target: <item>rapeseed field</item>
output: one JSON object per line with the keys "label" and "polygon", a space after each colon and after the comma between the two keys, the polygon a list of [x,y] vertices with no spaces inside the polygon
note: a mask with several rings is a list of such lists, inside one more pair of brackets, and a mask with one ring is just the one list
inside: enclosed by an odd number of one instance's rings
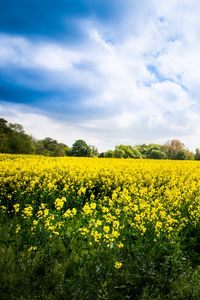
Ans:
{"label": "rapeseed field", "polygon": [[0,241],[0,254],[1,288],[0,295],[2,299],[182,299],[200,299],[200,290],[199,286],[200,270],[200,163],[195,161],[144,160],[122,159],[80,158],[65,157],[59,158],[37,156],[1,154],[0,159],[0,220],[1,224]]}

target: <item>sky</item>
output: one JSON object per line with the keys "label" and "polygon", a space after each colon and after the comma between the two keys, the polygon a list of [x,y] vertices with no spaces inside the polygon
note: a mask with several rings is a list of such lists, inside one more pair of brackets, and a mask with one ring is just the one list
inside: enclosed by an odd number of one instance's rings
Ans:
{"label": "sky", "polygon": [[119,144],[133,145],[145,143],[164,143],[173,138],[180,139],[191,151],[200,146],[200,17],[200,6],[198,0],[78,0],[0,0],[0,116],[9,122],[22,124],[26,132],[38,139],[51,137],[70,146],[78,139],[83,139],[90,145],[94,145],[101,151],[112,149]]}

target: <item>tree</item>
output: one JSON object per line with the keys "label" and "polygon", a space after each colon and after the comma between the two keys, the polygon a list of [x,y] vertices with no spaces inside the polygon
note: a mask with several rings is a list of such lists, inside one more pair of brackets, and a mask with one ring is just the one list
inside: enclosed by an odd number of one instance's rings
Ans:
{"label": "tree", "polygon": [[124,158],[125,156],[125,151],[122,149],[116,147],[114,151],[114,157],[117,158]]}
{"label": "tree", "polygon": [[167,158],[167,154],[159,150],[155,149],[154,149],[150,152],[149,157],[149,158],[154,159],[166,159]]}
{"label": "tree", "polygon": [[10,129],[9,128],[6,120],[2,118],[0,118],[0,153],[9,153],[10,151],[9,143],[9,139]]}
{"label": "tree", "polygon": [[10,153],[25,154],[34,154],[35,150],[33,142],[32,137],[24,133],[20,133],[13,131],[12,131],[10,135],[9,143],[10,149]]}
{"label": "tree", "polygon": [[140,152],[137,147],[133,147],[132,150],[133,159],[134,158],[142,158],[142,156]]}
{"label": "tree", "polygon": [[146,158],[155,159],[166,159],[167,157],[166,153],[161,150],[161,145],[157,144],[151,144],[153,143],[146,145],[145,154],[146,154]]}
{"label": "tree", "polygon": [[23,126],[21,124],[15,123],[14,124],[10,123],[9,126],[10,129],[17,133],[21,133],[25,134],[25,132]]}
{"label": "tree", "polygon": [[167,143],[162,146],[162,150],[167,154],[168,158],[178,160],[182,160],[187,159],[189,158],[189,154],[190,152],[185,146],[182,142],[176,139],[172,139],[172,140],[167,142]]}
{"label": "tree", "polygon": [[104,158],[105,153],[103,152],[99,153],[99,157],[98,155],[99,158]]}
{"label": "tree", "polygon": [[118,145],[115,147],[114,156],[116,157],[123,153],[123,156],[120,157],[127,158],[131,158],[132,156],[132,151],[131,146],[124,145],[120,144],[122,145]]}
{"label": "tree", "polygon": [[71,156],[82,157],[90,157],[91,155],[91,150],[90,145],[89,147],[85,141],[80,139],[81,140],[76,140],[74,144],[73,144],[70,152]]}
{"label": "tree", "polygon": [[3,153],[9,153],[10,151],[9,140],[9,136],[11,131],[6,120],[2,118],[0,118],[0,152]]}
{"label": "tree", "polygon": [[134,148],[138,150],[142,157],[143,158],[147,158],[148,156],[148,145],[144,144],[140,145],[136,145]]}
{"label": "tree", "polygon": [[66,145],[62,143],[58,143],[57,140],[55,140],[49,137],[44,138],[46,139],[40,140],[35,142],[36,154],[51,156],[57,156],[55,157],[68,155],[69,149],[70,148]]}
{"label": "tree", "polygon": [[35,150],[33,140],[31,136],[25,133],[25,132],[22,125],[20,124],[7,124],[7,121],[3,119],[0,119],[0,125],[2,131],[3,129],[4,133],[4,145],[6,140],[7,147],[6,145],[7,150],[5,151],[0,151],[4,152],[20,154],[33,154]]}
{"label": "tree", "polygon": [[94,146],[89,146],[90,148],[90,152],[92,157],[98,157],[99,153],[98,154],[98,149]]}
{"label": "tree", "polygon": [[194,158],[194,153],[186,148],[185,153],[187,161],[188,160],[193,160]]}
{"label": "tree", "polygon": [[196,160],[200,160],[200,149],[198,148],[196,149],[195,150],[194,159]]}
{"label": "tree", "polygon": [[124,145],[120,144],[122,145],[117,145],[116,148],[115,146],[114,157],[119,158],[137,158],[141,157],[140,153],[139,153],[138,149],[135,148],[130,145]]}
{"label": "tree", "polygon": [[49,154],[49,152],[45,147],[42,140],[36,140],[34,141],[35,145],[35,154],[39,155],[43,155],[48,156]]}
{"label": "tree", "polygon": [[9,131],[8,123],[7,120],[6,120],[2,118],[0,118],[0,131],[3,132],[8,133]]}
{"label": "tree", "polygon": [[114,156],[114,151],[113,150],[109,150],[105,152],[104,153],[104,157],[107,158],[113,158]]}
{"label": "tree", "polygon": [[140,155],[140,157],[145,158],[150,158],[155,159],[162,158],[166,158],[166,157],[165,153],[159,153],[163,151],[161,151],[161,146],[158,144],[141,144],[143,145],[139,145],[135,146],[135,150],[136,149],[139,151]]}

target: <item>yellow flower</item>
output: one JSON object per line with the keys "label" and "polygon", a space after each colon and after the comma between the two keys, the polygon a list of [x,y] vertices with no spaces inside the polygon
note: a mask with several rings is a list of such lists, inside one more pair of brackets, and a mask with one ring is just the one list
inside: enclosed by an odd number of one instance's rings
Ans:
{"label": "yellow flower", "polygon": [[74,208],[71,209],[73,210],[68,209],[63,215],[64,219],[65,218],[73,217],[75,214],[76,216],[77,210]]}
{"label": "yellow flower", "polygon": [[106,234],[107,233],[110,231],[110,227],[108,226],[103,226],[103,230]]}
{"label": "yellow flower", "polygon": [[124,246],[125,245],[121,242],[120,241],[117,245],[118,248],[123,248]]}
{"label": "yellow flower", "polygon": [[14,204],[13,207],[15,211],[15,213],[19,212],[19,209],[20,205],[18,204]]}
{"label": "yellow flower", "polygon": [[85,194],[86,190],[86,187],[81,187],[78,191],[77,193],[79,197],[81,194]]}
{"label": "yellow flower", "polygon": [[61,210],[63,206],[65,201],[66,201],[66,198],[64,197],[60,198],[62,199],[57,198],[55,201],[55,206],[57,210]]}
{"label": "yellow flower", "polygon": [[119,221],[118,222],[117,220],[113,222],[113,227],[114,227],[118,228],[120,224]]}
{"label": "yellow flower", "polygon": [[33,225],[36,226],[37,226],[38,222],[37,220],[33,220]]}
{"label": "yellow flower", "polygon": [[33,209],[31,205],[27,205],[23,210],[24,211],[22,211],[25,218],[27,217],[27,218],[32,216],[32,213]]}
{"label": "yellow flower", "polygon": [[105,213],[109,212],[109,208],[105,207],[102,207],[102,212]]}
{"label": "yellow flower", "polygon": [[120,215],[121,211],[121,209],[116,209],[115,211],[116,215]]}
{"label": "yellow flower", "polygon": [[71,216],[71,210],[69,208],[63,215],[64,218],[67,218]]}
{"label": "yellow flower", "polygon": [[120,269],[122,267],[122,263],[117,261],[117,263],[116,261],[114,266],[116,269]]}
{"label": "yellow flower", "polygon": [[83,208],[83,212],[85,215],[89,215],[92,214],[96,207],[96,203],[91,203],[90,205],[87,203],[86,203]]}
{"label": "yellow flower", "polygon": [[76,208],[72,208],[72,215],[76,215],[77,211]]}
{"label": "yellow flower", "polygon": [[102,221],[100,220],[96,220],[96,223],[95,224],[97,227],[102,225]]}
{"label": "yellow flower", "polygon": [[101,239],[102,234],[97,231],[95,231],[90,234],[94,237],[95,241],[95,242],[99,242],[100,237]]}
{"label": "yellow flower", "polygon": [[94,209],[92,210],[96,209],[96,203],[91,203],[90,205],[91,209]]}
{"label": "yellow flower", "polygon": [[3,205],[1,205],[0,208],[4,211],[6,211],[6,207]]}
{"label": "yellow flower", "polygon": [[16,228],[15,232],[18,233],[19,233],[20,229],[21,231],[21,227],[18,223],[16,226]]}
{"label": "yellow flower", "polygon": [[111,234],[112,237],[115,238],[119,237],[119,235],[120,235],[118,231],[114,230],[113,230]]}
{"label": "yellow flower", "polygon": [[83,227],[78,230],[81,232],[81,235],[85,235],[89,233],[89,230],[87,228]]}

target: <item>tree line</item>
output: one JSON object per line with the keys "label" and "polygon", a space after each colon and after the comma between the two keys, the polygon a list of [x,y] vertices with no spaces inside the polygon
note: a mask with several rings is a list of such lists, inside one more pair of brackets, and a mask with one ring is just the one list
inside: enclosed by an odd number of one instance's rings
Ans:
{"label": "tree line", "polygon": [[59,157],[60,156],[92,157],[119,158],[138,158],[161,159],[186,160],[192,160],[190,159],[200,160],[200,149],[198,148],[193,152],[188,149],[182,142],[177,139],[173,139],[162,145],[158,144],[142,144],[133,146],[129,145],[117,145],[114,150],[110,150],[99,153],[97,148],[94,146],[88,145],[85,141],[80,139],[75,141],[71,148],[64,143],[60,143],[56,140],[49,137],[39,140],[35,139],[30,135],[25,132],[22,125],[9,123],[4,119],[0,117],[0,153],[27,154],[33,154],[51,156]]}

